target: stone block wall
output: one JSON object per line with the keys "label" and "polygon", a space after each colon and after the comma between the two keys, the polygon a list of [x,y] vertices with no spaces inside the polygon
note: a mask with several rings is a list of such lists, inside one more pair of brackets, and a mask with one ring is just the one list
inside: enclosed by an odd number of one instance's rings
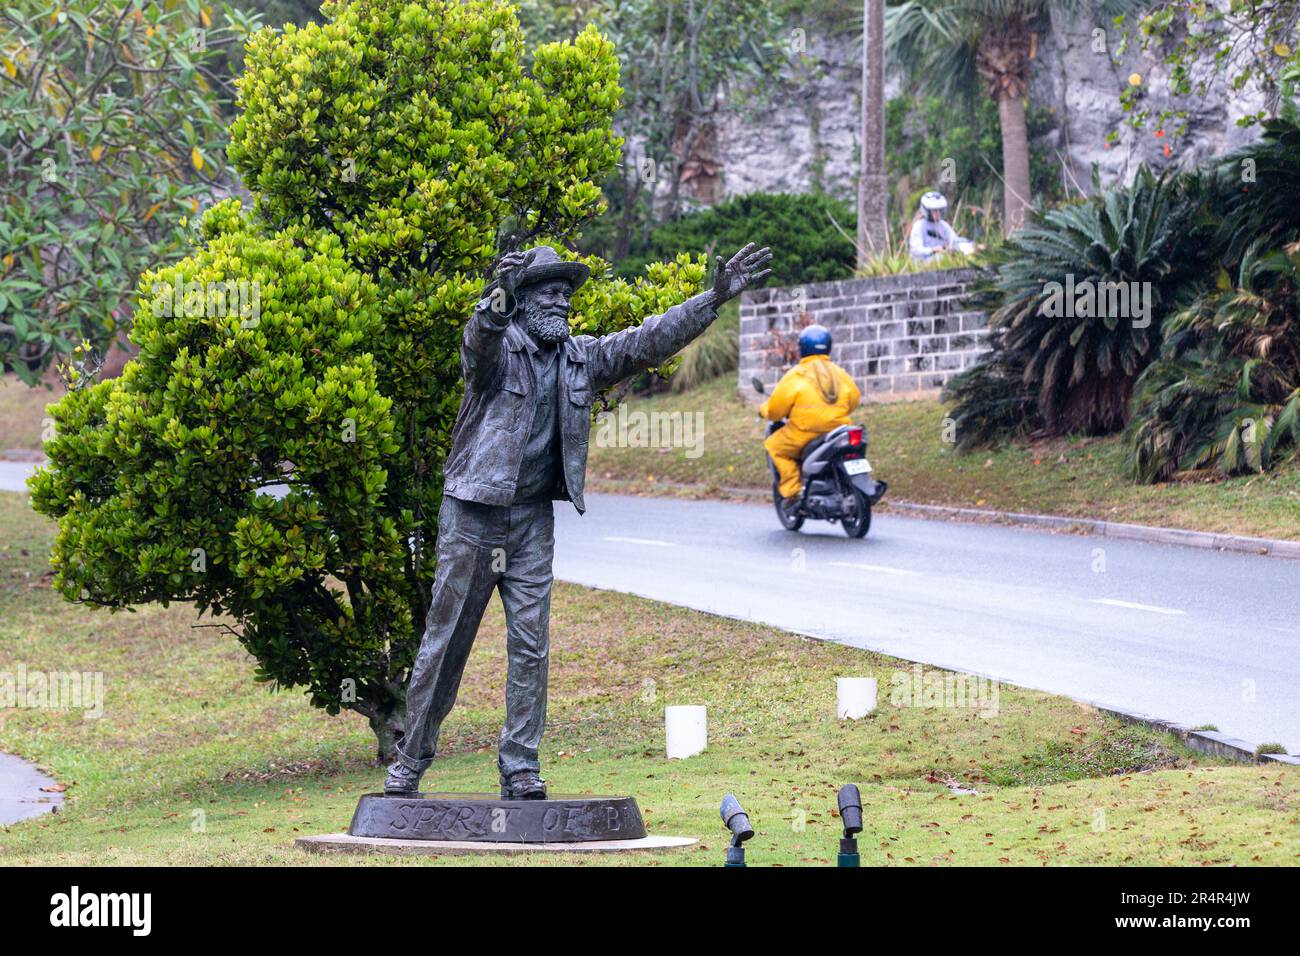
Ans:
{"label": "stone block wall", "polygon": [[770,390],[787,368],[771,362],[768,349],[777,333],[796,328],[800,314],[807,313],[813,322],[827,327],[835,338],[831,358],[854,377],[866,397],[911,394],[939,389],[954,375],[971,365],[987,348],[986,315],[970,309],[964,300],[978,273],[970,269],[954,269],[863,279],[841,280],[788,288],[765,288],[745,293],[740,301],[739,386],[746,397],[756,398],[750,379],[758,376]]}

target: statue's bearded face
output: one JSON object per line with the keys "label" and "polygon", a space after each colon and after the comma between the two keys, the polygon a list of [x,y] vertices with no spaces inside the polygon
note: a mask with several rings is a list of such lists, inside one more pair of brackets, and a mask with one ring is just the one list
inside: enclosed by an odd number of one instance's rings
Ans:
{"label": "statue's bearded face", "polygon": [[566,280],[554,279],[531,285],[519,292],[519,305],[522,310],[526,331],[540,341],[553,343],[563,341],[569,337],[568,315],[570,306],[571,286]]}

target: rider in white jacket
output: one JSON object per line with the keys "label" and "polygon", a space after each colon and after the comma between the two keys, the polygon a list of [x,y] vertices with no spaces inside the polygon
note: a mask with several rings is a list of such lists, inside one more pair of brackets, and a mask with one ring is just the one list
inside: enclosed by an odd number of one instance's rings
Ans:
{"label": "rider in white jacket", "polygon": [[909,236],[909,248],[911,256],[916,259],[928,259],[936,253],[966,251],[961,246],[970,242],[957,235],[955,231],[943,218],[948,205],[944,195],[931,190],[922,196],[921,205],[913,222]]}

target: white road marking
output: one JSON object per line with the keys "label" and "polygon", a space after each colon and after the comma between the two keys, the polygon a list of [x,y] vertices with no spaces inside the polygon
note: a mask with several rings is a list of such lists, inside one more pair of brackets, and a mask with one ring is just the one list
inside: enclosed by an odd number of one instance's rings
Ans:
{"label": "white road marking", "polygon": [[1094,603],[1130,609],[1140,610],[1168,615],[1183,615],[1187,612],[1182,610],[1113,599],[1094,599]]}
{"label": "white road marking", "polygon": [[848,567],[863,570],[887,574],[902,575],[915,575],[919,573],[915,571],[871,564],[848,562],[832,561],[827,564],[838,567]]}
{"label": "white road marking", "polygon": [[606,541],[665,547],[669,547],[674,546],[672,542],[653,539],[619,536],[606,536],[602,539]]}

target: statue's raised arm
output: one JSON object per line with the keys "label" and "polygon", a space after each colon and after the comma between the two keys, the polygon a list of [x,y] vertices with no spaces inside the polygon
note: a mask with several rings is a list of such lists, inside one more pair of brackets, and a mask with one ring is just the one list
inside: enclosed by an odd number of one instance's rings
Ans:
{"label": "statue's raised arm", "polygon": [[591,385],[599,392],[633,375],[666,362],[705,330],[717,317],[717,308],[748,288],[759,284],[770,275],[771,250],[767,247],[754,252],[754,243],[749,243],[724,263],[721,256],[716,257],[712,285],[702,293],[660,315],[648,318],[640,325],[594,340],[589,352]]}

